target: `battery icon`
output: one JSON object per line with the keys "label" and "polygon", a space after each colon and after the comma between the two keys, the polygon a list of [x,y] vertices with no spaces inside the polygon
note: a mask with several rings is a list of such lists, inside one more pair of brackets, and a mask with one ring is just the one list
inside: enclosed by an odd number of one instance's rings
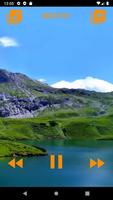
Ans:
{"label": "battery icon", "polygon": [[109,1],[107,1],[106,3],[107,7],[109,5]]}

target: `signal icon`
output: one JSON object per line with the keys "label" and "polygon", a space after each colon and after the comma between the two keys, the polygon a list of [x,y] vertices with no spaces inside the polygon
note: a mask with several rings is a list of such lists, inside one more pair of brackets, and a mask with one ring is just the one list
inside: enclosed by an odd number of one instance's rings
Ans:
{"label": "signal icon", "polygon": [[96,5],[100,5],[101,2],[99,1],[95,2],[98,4]]}

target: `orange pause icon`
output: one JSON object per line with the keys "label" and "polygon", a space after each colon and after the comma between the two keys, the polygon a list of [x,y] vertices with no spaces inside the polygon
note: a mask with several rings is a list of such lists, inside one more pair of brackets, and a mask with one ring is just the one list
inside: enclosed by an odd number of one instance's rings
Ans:
{"label": "orange pause icon", "polygon": [[[58,169],[62,169],[63,167],[63,157],[60,153],[57,157],[58,161]],[[56,155],[52,154],[50,156],[50,167],[51,169],[55,169],[55,156]]]}

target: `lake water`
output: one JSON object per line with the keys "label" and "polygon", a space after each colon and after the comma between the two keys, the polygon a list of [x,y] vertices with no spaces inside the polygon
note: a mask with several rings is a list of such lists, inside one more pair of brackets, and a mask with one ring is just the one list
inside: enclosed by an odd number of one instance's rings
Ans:
{"label": "lake water", "polygon": [[[55,186],[53,187],[61,186],[65,187],[70,186],[68,187],[81,186],[113,186],[113,141],[85,141],[77,141],[79,142],[71,141],[44,141],[46,142],[35,143],[35,145],[42,147],[48,150],[48,156],[36,157],[32,157],[24,158],[24,168],[22,169],[18,167],[14,169],[10,167],[7,163],[12,159],[10,158],[0,159],[0,186],[19,186],[30,187],[34,186],[38,187],[41,186],[50,187]],[[63,155],[63,169],[57,169],[57,168],[53,170],[49,168],[50,164],[49,161],[49,157],[51,153],[58,155],[59,153]],[[100,168],[95,167],[91,169],[89,167],[89,160],[92,159],[97,160],[98,158],[103,160],[106,164]]]}

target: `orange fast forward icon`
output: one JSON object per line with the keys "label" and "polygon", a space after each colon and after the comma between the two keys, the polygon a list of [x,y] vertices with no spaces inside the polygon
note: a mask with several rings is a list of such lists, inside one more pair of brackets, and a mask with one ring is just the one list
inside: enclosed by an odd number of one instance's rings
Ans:
{"label": "orange fast forward icon", "polygon": [[104,164],[104,162],[103,161],[99,159],[96,161],[92,159],[90,159],[90,168],[92,168],[96,166],[99,168],[101,168]]}

